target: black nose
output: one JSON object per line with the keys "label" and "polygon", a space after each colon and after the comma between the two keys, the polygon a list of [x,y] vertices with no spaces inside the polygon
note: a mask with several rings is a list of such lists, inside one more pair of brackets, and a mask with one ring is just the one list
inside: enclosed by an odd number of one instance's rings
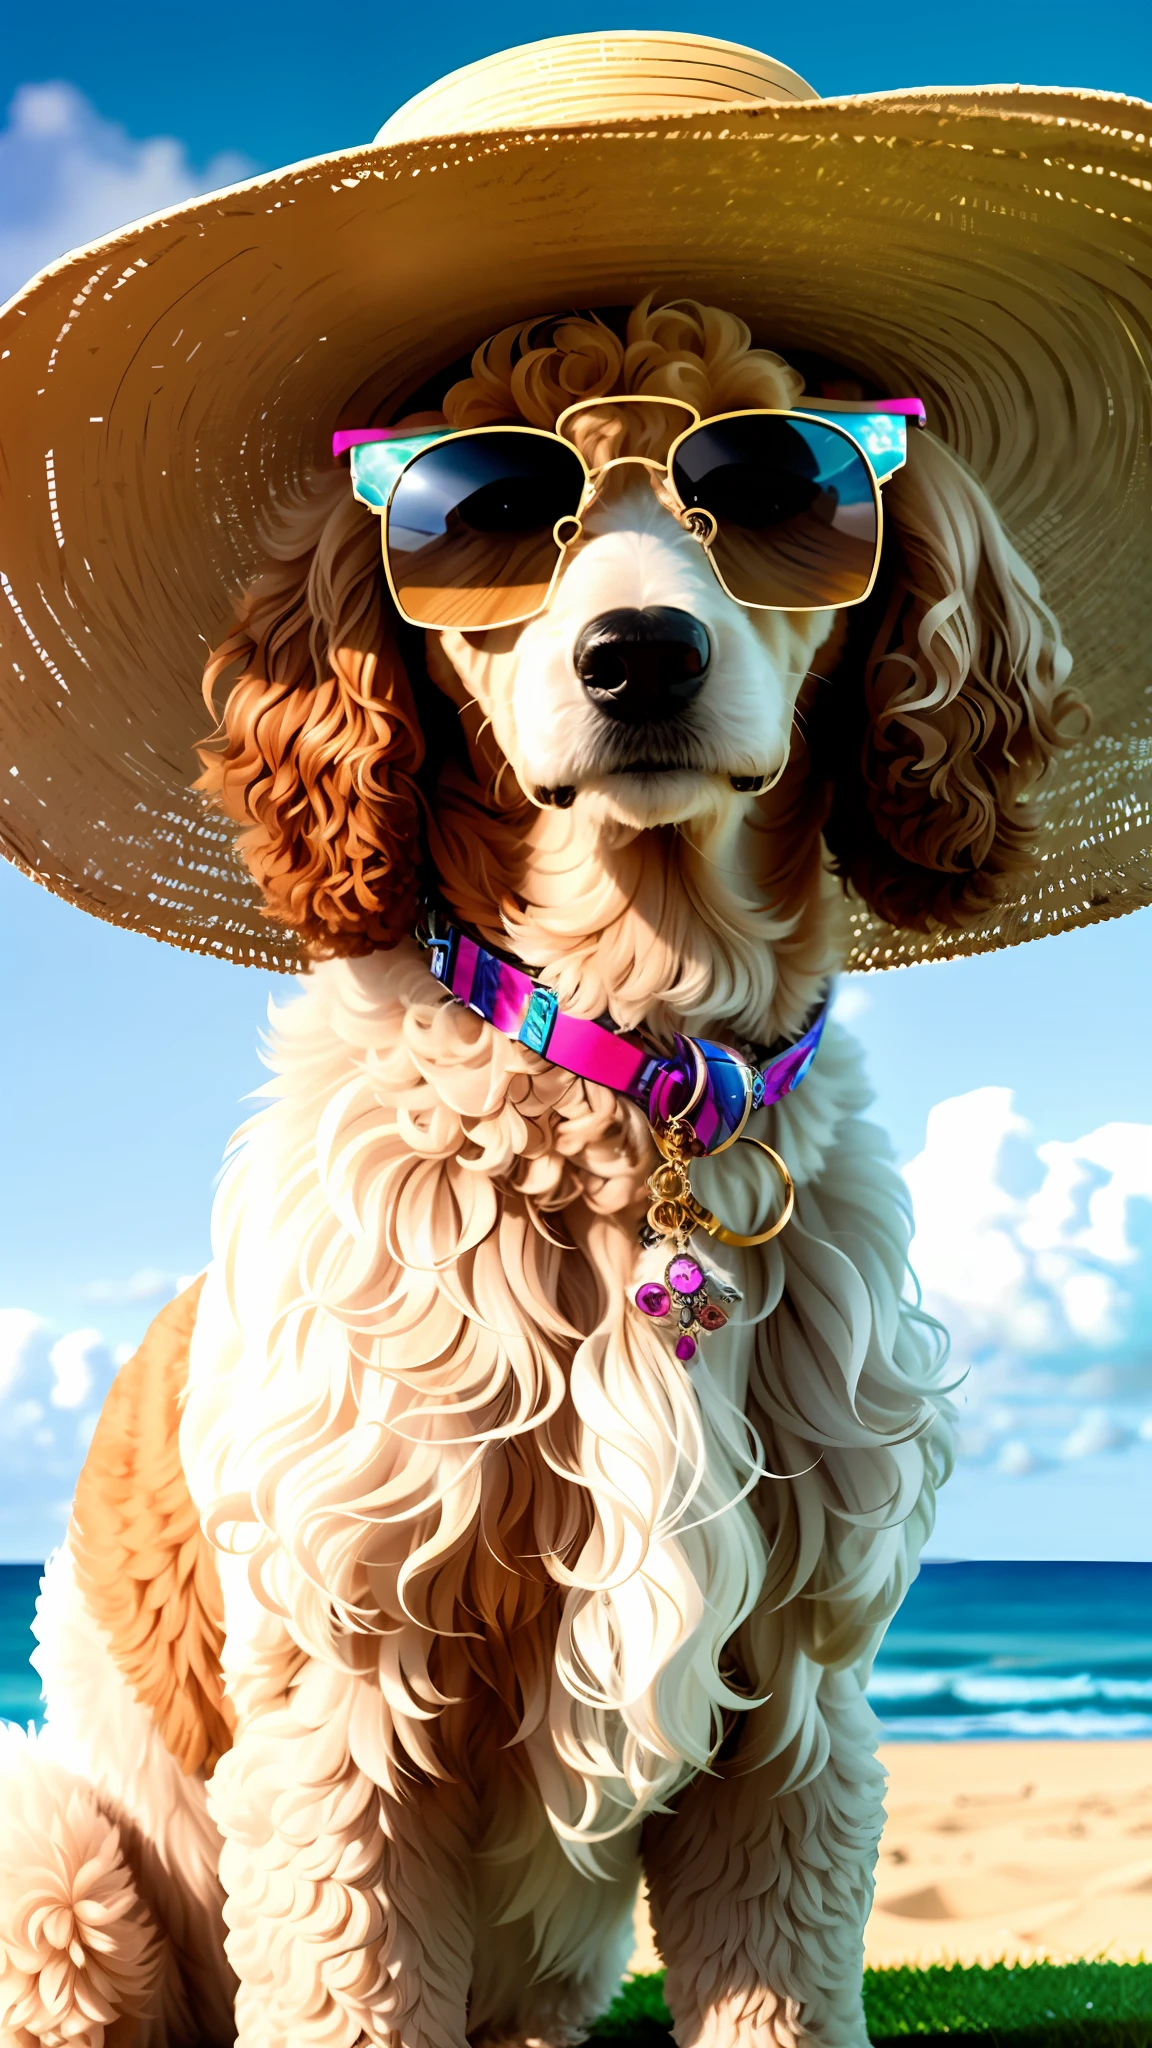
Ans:
{"label": "black nose", "polygon": [[673,717],[695,697],[704,682],[711,651],[707,632],[699,621],[680,609],[659,606],[642,609],[626,608],[600,614],[583,629],[574,648],[575,671],[595,704],[613,719],[630,723],[645,723]]}

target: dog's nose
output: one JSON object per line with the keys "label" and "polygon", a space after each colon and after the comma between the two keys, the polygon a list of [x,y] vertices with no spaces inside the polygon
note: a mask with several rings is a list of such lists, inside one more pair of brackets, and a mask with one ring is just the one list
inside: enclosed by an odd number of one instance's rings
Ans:
{"label": "dog's nose", "polygon": [[706,629],[697,619],[677,608],[656,606],[613,610],[597,616],[581,632],[574,648],[575,671],[595,704],[616,721],[641,724],[666,719],[681,711],[702,688],[712,651]]}

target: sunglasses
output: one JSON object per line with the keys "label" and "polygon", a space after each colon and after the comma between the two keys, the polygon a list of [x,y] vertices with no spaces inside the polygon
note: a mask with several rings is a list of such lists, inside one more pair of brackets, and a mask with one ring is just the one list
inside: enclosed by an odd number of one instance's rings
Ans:
{"label": "sunglasses", "polygon": [[[903,397],[870,403],[824,401],[802,410],[746,409],[707,419],[681,400],[625,395],[581,401],[560,414],[554,432],[525,426],[344,430],[333,435],[333,457],[349,456],[354,495],[382,517],[383,560],[391,594],[402,617],[417,627],[478,632],[527,621],[547,608],[567,551],[582,537],[582,518],[612,472],[636,464],[654,476],[661,501],[701,545],[725,594],[747,608],[793,611],[835,609],[859,603],[870,593],[879,565],[883,525],[880,486],[906,460],[908,419],[926,423],[921,400]],[[626,408],[641,445],[664,446],[665,455],[625,454],[591,467],[569,436],[581,414]]]}

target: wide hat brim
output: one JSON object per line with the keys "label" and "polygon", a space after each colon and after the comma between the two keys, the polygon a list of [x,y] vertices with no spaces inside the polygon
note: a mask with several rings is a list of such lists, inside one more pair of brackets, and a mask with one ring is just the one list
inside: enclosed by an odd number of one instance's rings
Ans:
{"label": "wide hat brim", "polygon": [[258,894],[230,847],[234,830],[189,789],[206,723],[200,669],[256,568],[269,511],[298,498],[301,475],[328,464],[332,428],[362,422],[506,322],[563,308],[629,304],[651,289],[731,307],[765,344],[831,356],[890,392],[922,395],[930,423],[978,473],[1060,620],[1095,721],[1091,739],[1059,758],[1033,804],[1043,856],[1037,878],[968,932],[903,933],[856,907],[852,965],[877,967],[1010,945],[1152,902],[1152,108],[1114,96],[994,88],[752,105],[366,146],[281,170],[137,224],[50,267],[0,313],[0,845],[26,871],[85,910],[187,948],[276,969],[299,965],[296,944],[263,915]]}

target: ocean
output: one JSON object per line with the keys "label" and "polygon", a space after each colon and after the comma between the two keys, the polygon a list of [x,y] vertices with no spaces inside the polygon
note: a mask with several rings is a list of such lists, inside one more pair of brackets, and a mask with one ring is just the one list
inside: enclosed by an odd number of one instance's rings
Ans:
{"label": "ocean", "polygon": [[[869,1692],[888,1740],[935,1740],[1152,1737],[1152,1564],[1049,1562],[933,1562],[925,1564],[881,1650]],[[23,1723],[40,1719],[39,1681],[27,1661],[32,1644],[29,1628],[41,1569],[34,1565],[0,1565],[0,1717]]]}
{"label": "ocean", "polygon": [[39,1679],[27,1660],[34,1644],[30,1628],[42,1567],[32,1564],[2,1564],[0,1568],[0,1718],[24,1725],[42,1718]]}
{"label": "ocean", "polygon": [[868,1692],[889,1740],[928,1740],[1152,1737],[1152,1563],[1014,1562],[926,1562],[887,1635]]}

